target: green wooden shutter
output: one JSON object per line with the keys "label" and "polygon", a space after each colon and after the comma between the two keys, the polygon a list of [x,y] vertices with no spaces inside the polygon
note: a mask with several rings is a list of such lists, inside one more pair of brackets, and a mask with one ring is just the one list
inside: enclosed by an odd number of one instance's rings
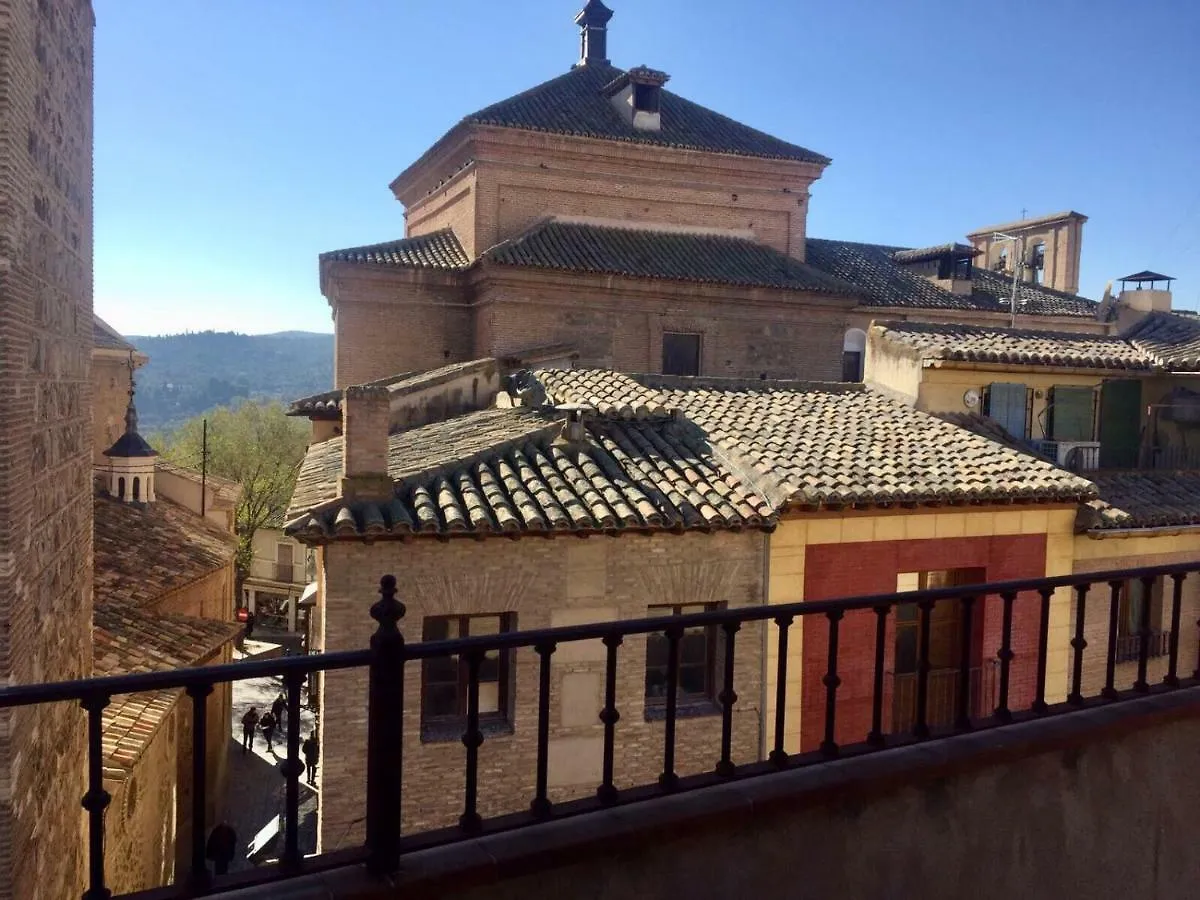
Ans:
{"label": "green wooden shutter", "polygon": [[992,383],[988,389],[988,408],[987,415],[998,423],[1013,436],[1023,440],[1027,438],[1026,427],[1026,388],[1025,384],[1009,383]]}
{"label": "green wooden shutter", "polygon": [[1094,393],[1091,387],[1056,386],[1052,389],[1051,402],[1051,439],[1059,441],[1092,441],[1094,436],[1093,418],[1094,408]]}
{"label": "green wooden shutter", "polygon": [[1140,442],[1141,382],[1136,380],[1115,380],[1106,382],[1102,385],[1100,420],[1100,464],[1102,468],[1133,468],[1137,467]]}

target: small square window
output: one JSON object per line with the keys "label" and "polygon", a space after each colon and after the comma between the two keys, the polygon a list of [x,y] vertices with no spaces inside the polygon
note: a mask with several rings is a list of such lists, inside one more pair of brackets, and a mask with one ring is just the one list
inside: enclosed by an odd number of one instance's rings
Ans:
{"label": "small square window", "polygon": [[660,108],[661,87],[657,85],[633,84],[633,104],[635,111],[658,113]]}
{"label": "small square window", "polygon": [[[717,625],[703,625],[686,628],[680,640],[676,701],[677,707],[687,713],[714,711],[719,689],[717,680],[718,660],[723,654],[723,632]],[[648,717],[654,717],[665,708],[669,679],[669,640],[664,633],[652,633],[647,636],[645,683],[645,700]],[[650,616],[693,614],[721,609],[724,604],[703,604],[681,605],[651,605],[648,610]]]}
{"label": "small square window", "polygon": [[[422,696],[421,719],[423,740],[458,739],[465,725],[468,705],[469,665],[465,658],[453,656],[425,659],[422,664]],[[479,712],[481,728],[485,730],[506,730],[510,727],[512,703],[512,650],[496,650],[487,653],[479,668]],[[425,617],[422,640],[435,641],[515,631],[515,614]]]}
{"label": "small square window", "polygon": [[698,376],[700,371],[701,334],[696,333],[664,332],[662,336],[662,373],[668,375]]}

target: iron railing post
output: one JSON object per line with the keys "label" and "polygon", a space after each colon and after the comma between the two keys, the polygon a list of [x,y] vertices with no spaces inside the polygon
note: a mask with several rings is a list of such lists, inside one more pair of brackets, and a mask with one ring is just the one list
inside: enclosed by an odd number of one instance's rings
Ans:
{"label": "iron railing post", "polygon": [[393,575],[384,575],[380,581],[380,599],[371,608],[370,613],[379,625],[370,640],[368,716],[366,842],[368,853],[367,869],[375,876],[394,874],[399,868],[402,809],[402,751],[403,739],[405,640],[397,625],[405,613],[405,605],[396,599],[396,581]]}

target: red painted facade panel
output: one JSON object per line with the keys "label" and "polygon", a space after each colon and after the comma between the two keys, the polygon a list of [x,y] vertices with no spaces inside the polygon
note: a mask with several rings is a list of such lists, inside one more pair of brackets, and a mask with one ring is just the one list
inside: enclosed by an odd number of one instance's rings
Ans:
{"label": "red painted facade panel", "polygon": [[[815,545],[806,548],[804,597],[809,601],[895,591],[899,573],[969,568],[983,570],[982,577],[989,582],[1043,577],[1045,573],[1046,535],[1023,535]],[[871,729],[877,616],[872,610],[847,614],[839,624],[838,675],[841,680],[837,693],[835,739],[840,745],[862,741]],[[825,617],[812,616],[804,620],[801,750],[817,749],[824,736],[829,624]],[[1009,705],[1015,710],[1027,707],[1034,699],[1039,599],[1036,593],[1019,595],[1014,605]],[[972,664],[991,667],[1002,642],[1002,599],[989,595],[974,607]],[[893,670],[896,644],[895,614],[888,617],[885,641],[885,673]],[[885,680],[882,727],[889,731],[893,698],[889,680]]]}

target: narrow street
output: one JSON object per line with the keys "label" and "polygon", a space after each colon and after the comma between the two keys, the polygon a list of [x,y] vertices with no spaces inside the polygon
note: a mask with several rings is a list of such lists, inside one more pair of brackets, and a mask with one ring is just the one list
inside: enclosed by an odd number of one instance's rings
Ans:
{"label": "narrow street", "polygon": [[[230,871],[241,871],[277,859],[282,850],[285,807],[285,780],[278,767],[286,756],[286,728],[277,729],[270,752],[261,729],[256,730],[252,751],[246,753],[241,746],[242,716],[253,706],[262,715],[283,689],[282,678],[268,677],[234,682],[232,701],[233,710],[229,754],[229,775],[225,801],[226,819],[237,833],[238,850]],[[302,774],[300,783],[299,838],[301,852],[306,855],[316,853],[318,788],[308,786]],[[244,652],[235,649],[234,661],[280,650],[280,644],[264,640],[246,640]],[[302,706],[301,742],[315,729],[316,721],[313,711]]]}

